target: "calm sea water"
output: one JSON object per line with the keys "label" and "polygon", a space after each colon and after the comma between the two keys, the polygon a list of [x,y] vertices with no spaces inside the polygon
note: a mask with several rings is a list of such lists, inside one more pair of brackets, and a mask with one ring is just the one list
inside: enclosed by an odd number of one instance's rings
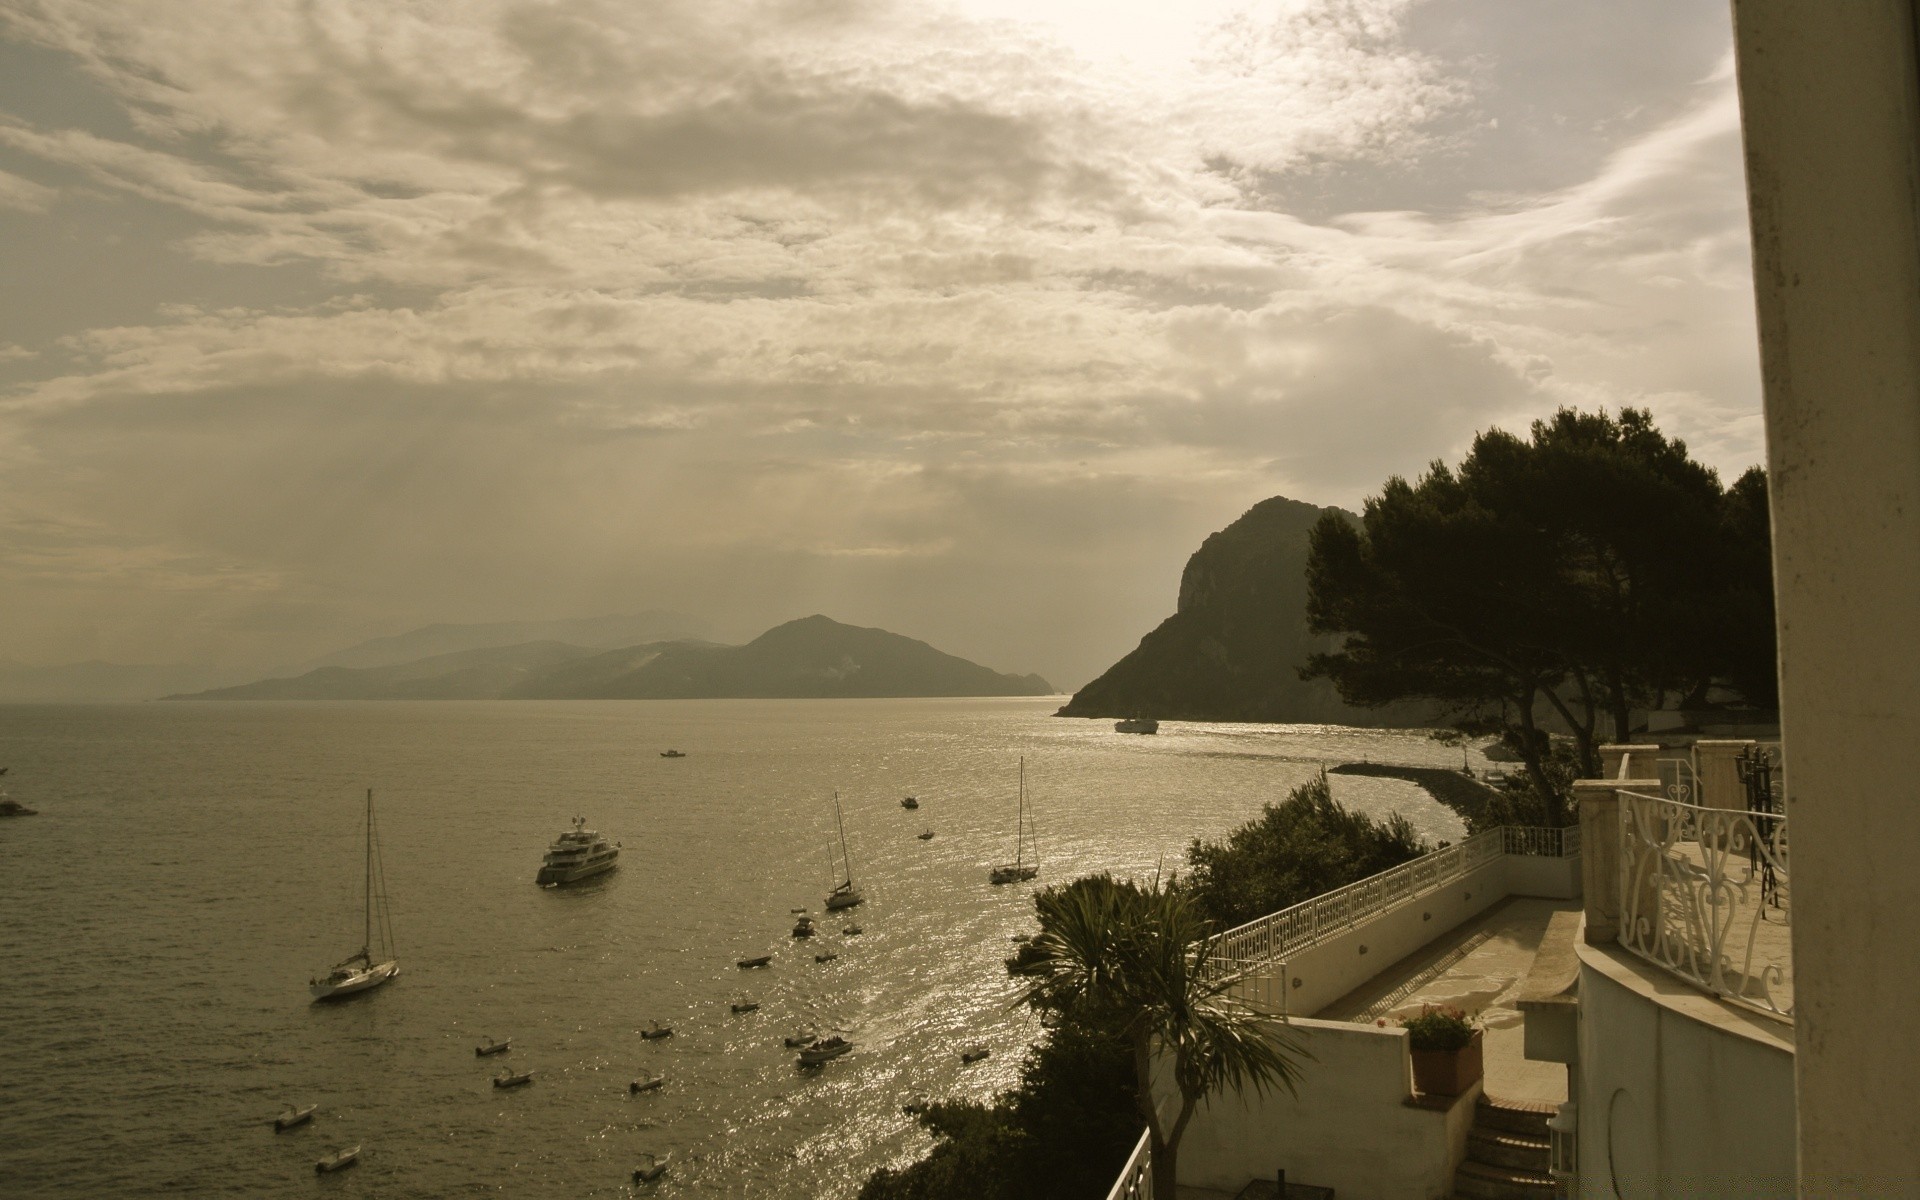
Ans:
{"label": "calm sea water", "polygon": [[[1314,727],[1166,725],[1157,738],[1114,735],[1109,723],[1050,718],[1056,700],[414,703],[0,707],[0,759],[15,797],[43,814],[0,824],[0,1193],[13,1197],[185,1194],[213,1196],[850,1196],[872,1168],[921,1154],[927,1139],[898,1109],[908,1095],[984,1097],[1010,1082],[1037,1026],[1015,1007],[1001,960],[1031,923],[1030,887],[990,888],[985,870],[1012,853],[1018,759],[1024,755],[1047,883],[1099,868],[1137,874],[1179,865],[1189,838],[1220,836],[1326,764],[1354,759],[1457,766],[1461,755],[1415,734]],[[402,978],[337,1006],[308,1004],[307,978],[359,945],[362,789],[374,787]],[[821,909],[834,790],[841,794],[865,935],[845,938],[837,914],[812,942],[790,940],[791,908]],[[571,889],[541,890],[532,881],[544,847],[577,813],[625,845],[617,872]],[[1336,796],[1369,812],[1404,811],[1428,838],[1459,837],[1459,822],[1405,783],[1336,776]],[[804,1025],[845,1030],[858,1049],[819,1071],[801,1072],[780,1039]],[[625,1181],[641,1152],[674,1153],[668,1179],[636,1190]],[[317,1179],[316,1157],[355,1142],[366,1147],[358,1168]],[[286,1104],[320,1104],[312,1125],[276,1136],[268,1122]],[[538,1072],[530,1087],[500,1093],[489,1079],[504,1063]],[[476,1059],[471,1048],[489,1035],[514,1038],[506,1058]],[[629,1098],[629,1079],[664,1073],[662,1091]],[[675,1038],[648,1043],[639,1032],[655,1019],[675,1026]],[[976,1042],[992,1047],[990,1060],[963,1068],[959,1051]],[[736,959],[770,952],[770,970],[739,971]],[[759,1000],[758,1013],[731,1015],[739,998]]]}

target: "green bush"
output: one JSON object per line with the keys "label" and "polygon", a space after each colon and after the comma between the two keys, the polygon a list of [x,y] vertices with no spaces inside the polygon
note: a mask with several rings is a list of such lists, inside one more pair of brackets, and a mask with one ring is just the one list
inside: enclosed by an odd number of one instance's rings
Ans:
{"label": "green bush", "polygon": [[1218,930],[1230,928],[1404,863],[1428,851],[1405,819],[1397,814],[1380,821],[1344,808],[1332,798],[1325,773],[1295,789],[1282,804],[1264,806],[1261,816],[1233,831],[1223,842],[1207,843],[1196,839],[1189,847],[1189,875],[1183,883]]}

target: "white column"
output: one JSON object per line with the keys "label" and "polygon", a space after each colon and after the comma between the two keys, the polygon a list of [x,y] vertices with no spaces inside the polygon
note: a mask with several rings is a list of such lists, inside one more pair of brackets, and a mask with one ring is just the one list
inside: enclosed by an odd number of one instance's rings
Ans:
{"label": "white column", "polygon": [[1920,698],[1920,99],[1913,0],[1847,0],[1843,3],[1734,0],[1768,442],[1791,857],[1799,1168],[1802,1195],[1883,1194],[1920,1188],[1920,1023],[1913,1014],[1920,982]]}

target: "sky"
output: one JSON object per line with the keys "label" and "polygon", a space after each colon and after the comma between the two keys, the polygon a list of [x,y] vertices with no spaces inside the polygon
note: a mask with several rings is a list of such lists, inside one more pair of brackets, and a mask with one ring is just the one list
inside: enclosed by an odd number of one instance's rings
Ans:
{"label": "sky", "polygon": [[730,641],[811,612],[904,633],[996,668],[1084,684],[1173,611],[1182,564],[1204,537],[1269,495],[1356,508],[1386,480],[1462,454],[1480,429],[1523,427],[1560,406],[1642,406],[1727,478],[1763,458],[1748,239],[1726,0],[1100,0],[0,0],[0,661],[196,663],[259,671],[425,623],[547,619],[666,608],[693,613]]}

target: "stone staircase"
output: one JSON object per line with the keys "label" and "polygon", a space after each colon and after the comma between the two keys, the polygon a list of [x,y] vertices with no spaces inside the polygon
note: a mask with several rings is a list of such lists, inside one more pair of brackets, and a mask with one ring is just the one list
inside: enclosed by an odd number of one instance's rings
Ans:
{"label": "stone staircase", "polygon": [[1483,1096],[1477,1101],[1474,1122],[1468,1136],[1467,1157],[1455,1174],[1453,1194],[1463,1200],[1553,1200],[1556,1189],[1549,1173],[1550,1155],[1549,1133],[1546,1123],[1556,1110],[1552,1105],[1491,1100]]}

